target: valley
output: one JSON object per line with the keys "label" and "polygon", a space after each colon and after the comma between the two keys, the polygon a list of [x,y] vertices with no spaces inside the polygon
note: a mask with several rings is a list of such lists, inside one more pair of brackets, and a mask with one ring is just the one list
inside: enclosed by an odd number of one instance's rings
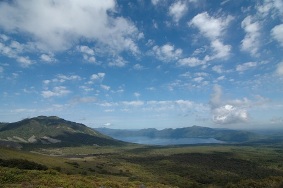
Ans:
{"label": "valley", "polygon": [[0,165],[0,182],[3,187],[39,187],[278,187],[282,187],[283,183],[283,161],[282,157],[283,149],[276,147],[230,146],[221,145],[209,146],[195,146],[155,147],[135,145],[113,147],[109,146],[102,147],[92,146],[39,149],[31,152],[2,148],[0,150],[1,160],[22,159],[46,166],[48,170],[24,169],[20,169],[16,166],[12,168]]}
{"label": "valley", "polygon": [[[266,187],[279,188],[283,186],[283,143],[281,137],[259,137],[255,134],[228,130],[230,133],[250,135],[251,139],[240,142],[236,142],[212,144],[205,143],[188,145],[147,145],[128,143],[117,140],[91,129],[84,125],[64,120],[57,117],[49,117],[41,116],[13,123],[1,125],[0,134],[3,144],[9,141],[10,145],[1,145],[0,150],[0,187],[98,187],[146,187],[150,188],[163,187],[177,187],[181,188],[194,187],[203,188],[207,187],[216,188],[222,187],[229,188],[251,187],[256,188]],[[192,127],[200,138],[201,133],[216,130],[198,127]],[[28,142],[32,136],[36,141]],[[177,130],[167,130],[168,136],[170,131],[179,131]],[[186,134],[193,133],[187,130]],[[210,135],[207,133],[203,138]],[[56,131],[51,131],[55,127]],[[16,145],[21,147],[13,147]]]}

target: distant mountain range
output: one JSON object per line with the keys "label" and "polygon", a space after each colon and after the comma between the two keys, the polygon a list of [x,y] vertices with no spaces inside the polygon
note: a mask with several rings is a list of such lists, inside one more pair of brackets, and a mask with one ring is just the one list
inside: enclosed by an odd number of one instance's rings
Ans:
{"label": "distant mountain range", "polygon": [[156,139],[154,138],[170,139],[193,138],[213,138],[217,140],[228,142],[243,142],[250,141],[259,137],[257,134],[251,132],[238,130],[220,129],[215,129],[206,127],[196,126],[191,127],[179,128],[174,129],[170,128],[168,129],[158,130],[153,128],[137,130],[125,130],[119,129],[99,128],[94,129],[104,134],[114,138],[129,137],[146,137]]}
{"label": "distant mountain range", "polygon": [[39,117],[30,118],[22,120],[17,122],[11,123],[0,123],[0,145],[15,147],[29,146],[47,146],[49,145],[66,146],[97,145],[120,145],[124,143],[114,139],[108,136],[102,134],[82,124],[77,123],[65,120],[55,116],[37,116]]}

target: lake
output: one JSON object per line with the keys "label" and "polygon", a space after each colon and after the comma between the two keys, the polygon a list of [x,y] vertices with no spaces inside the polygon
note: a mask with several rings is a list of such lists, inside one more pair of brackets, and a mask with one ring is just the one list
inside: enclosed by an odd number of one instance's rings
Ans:
{"label": "lake", "polygon": [[127,142],[135,143],[139,144],[152,145],[163,145],[161,146],[170,145],[176,145],[201,144],[214,144],[225,143],[225,142],[212,138],[187,138],[173,139],[159,138],[141,137],[115,137],[115,139],[121,140]]}

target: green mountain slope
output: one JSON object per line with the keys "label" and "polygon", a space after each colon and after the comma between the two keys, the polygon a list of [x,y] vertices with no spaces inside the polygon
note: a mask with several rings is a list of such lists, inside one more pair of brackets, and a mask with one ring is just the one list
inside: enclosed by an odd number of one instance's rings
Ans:
{"label": "green mountain slope", "polygon": [[19,143],[23,145],[53,145],[55,144],[59,146],[80,145],[118,145],[123,144],[122,142],[115,140],[108,136],[102,134],[82,124],[77,123],[69,121],[53,116],[48,117],[46,116],[38,116],[38,117],[26,119],[17,122],[1,124],[0,129],[0,140],[2,143]]}

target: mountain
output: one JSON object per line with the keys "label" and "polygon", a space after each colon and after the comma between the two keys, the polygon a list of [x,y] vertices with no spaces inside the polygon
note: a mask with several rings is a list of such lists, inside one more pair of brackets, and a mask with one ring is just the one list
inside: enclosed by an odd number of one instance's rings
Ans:
{"label": "mountain", "polygon": [[246,131],[235,130],[225,129],[215,129],[206,127],[196,126],[180,128],[173,129],[171,128],[167,129],[159,130],[153,128],[137,130],[124,130],[118,129],[98,128],[94,129],[113,138],[130,137],[138,137],[159,138],[169,139],[192,138],[213,138],[221,141],[230,142],[243,142],[252,140],[258,137],[257,134]]}
{"label": "mountain", "polygon": [[124,143],[114,139],[108,136],[102,134],[90,128],[85,125],[65,120],[55,116],[37,116],[39,117],[30,118],[20,121],[12,123],[0,123],[0,140],[3,145],[15,145],[19,147],[22,146],[54,145],[61,146],[69,146],[92,145],[120,145]]}

